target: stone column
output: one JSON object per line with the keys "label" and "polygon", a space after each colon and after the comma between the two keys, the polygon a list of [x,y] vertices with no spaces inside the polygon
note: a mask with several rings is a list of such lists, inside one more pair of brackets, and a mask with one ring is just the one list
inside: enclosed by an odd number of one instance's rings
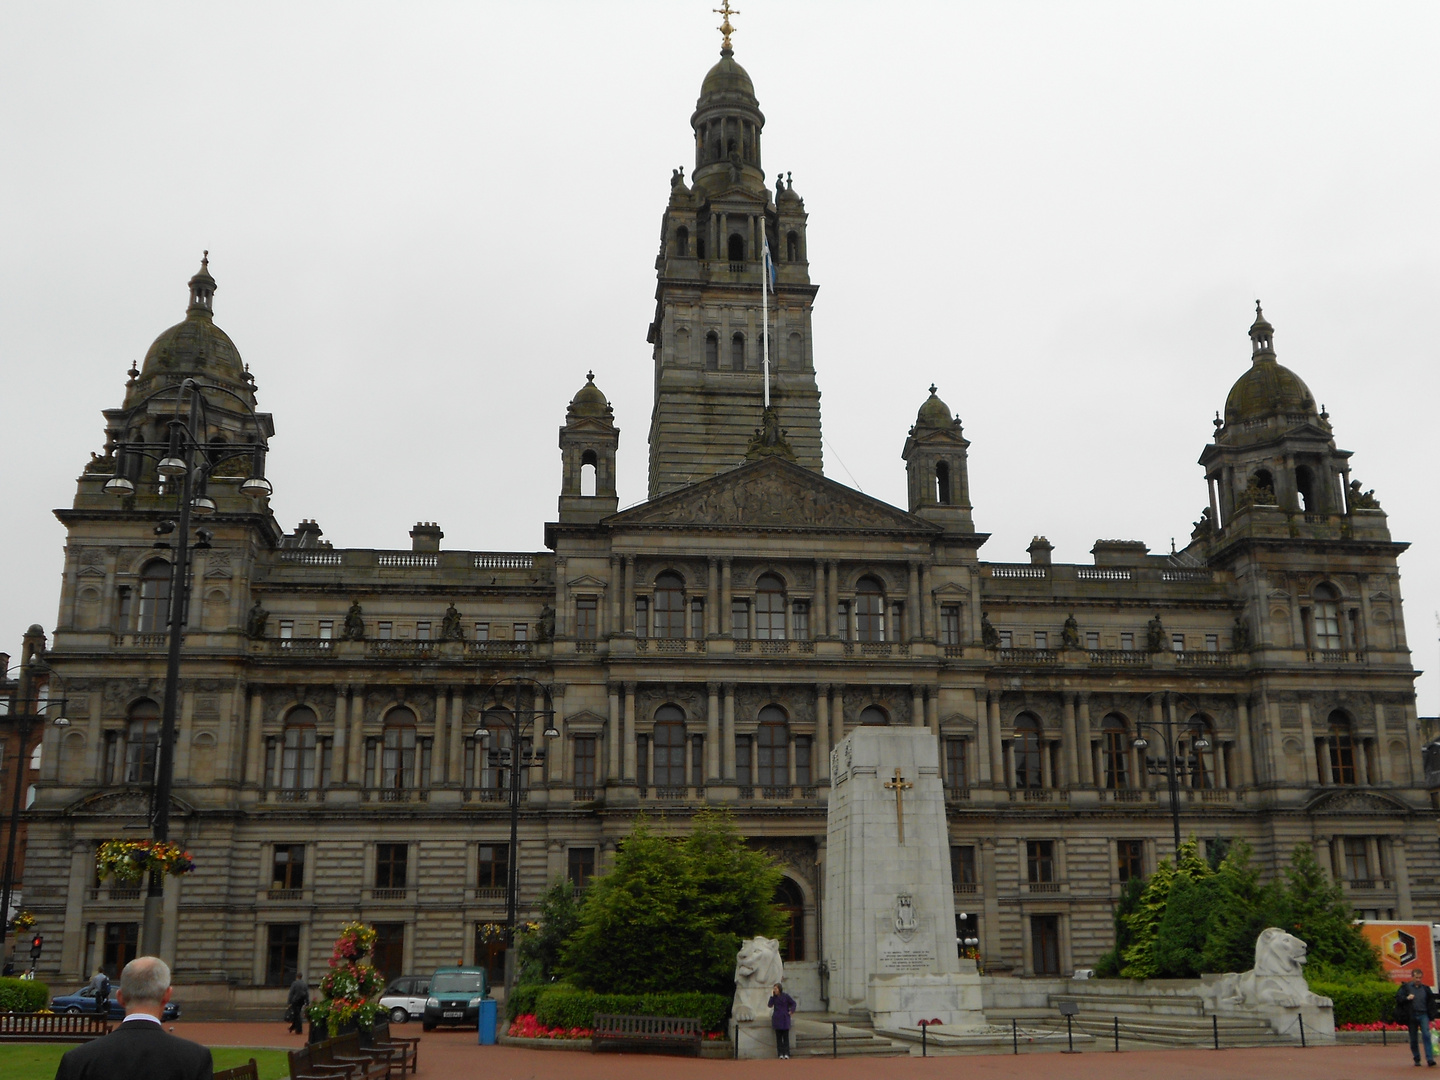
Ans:
{"label": "stone column", "polygon": [[1302,741],[1305,770],[1305,776],[1301,786],[1318,781],[1328,784],[1328,755],[1323,755],[1325,762],[1325,773],[1321,772],[1320,761],[1322,757],[1318,752],[1313,729],[1311,709],[1309,700],[1302,694],[1299,706],[1302,734]]}
{"label": "stone column", "polygon": [[624,687],[625,696],[624,707],[624,728],[625,732],[624,749],[624,780],[635,781],[637,777],[636,682],[625,682]]}
{"label": "stone column", "polygon": [[721,744],[724,779],[727,783],[734,783],[736,778],[735,688],[735,684],[728,682],[723,684],[723,704]]}
{"label": "stone column", "polygon": [[262,756],[263,695],[260,689],[254,687],[250,688],[250,702],[247,738],[247,748],[244,772],[245,784],[254,787],[260,786],[260,776],[263,763]]}
{"label": "stone column", "polygon": [[818,684],[816,688],[816,757],[814,777],[817,783],[829,780],[830,726],[829,703],[829,684]]}
{"label": "stone column", "polygon": [[1065,743],[1065,757],[1066,774],[1064,781],[1066,786],[1076,786],[1080,782],[1079,745],[1075,711],[1075,696],[1069,692],[1062,693],[1063,738]]}
{"label": "stone column", "polygon": [[[94,864],[90,844],[84,840],[71,844],[64,919],[60,945],[61,955],[60,965],[63,972],[82,980],[94,972],[87,965],[92,958],[80,955],[84,945],[83,929],[86,921],[84,906]],[[100,940],[96,945],[104,946]]]}
{"label": "stone column", "polygon": [[825,565],[822,560],[816,559],[814,563],[814,584],[812,606],[813,633],[816,638],[824,638],[830,635],[830,626],[834,615],[828,611]]}
{"label": "stone column", "polygon": [[364,786],[363,763],[364,739],[363,735],[364,715],[364,688],[353,685],[347,687],[350,701],[348,712],[351,728],[349,752],[350,760],[348,776],[350,783],[359,786]]}
{"label": "stone column", "polygon": [[[189,780],[190,749],[192,737],[194,702],[195,695],[192,689],[187,688],[181,691],[180,712],[173,748],[174,776],[183,780]],[[42,762],[51,770],[46,778],[52,780],[57,778],[53,770],[58,764],[58,746],[49,745],[42,755]],[[53,730],[58,736],[58,730],[48,723],[41,735],[49,735]],[[48,741],[53,744],[58,740],[52,735]]]}
{"label": "stone column", "polygon": [[[1391,871],[1394,878],[1397,901],[1397,915],[1400,920],[1413,918],[1413,907],[1404,836],[1398,835],[1391,838]],[[1384,868],[1377,865],[1377,875]]]}
{"label": "stone column", "polygon": [[981,930],[983,956],[987,958],[998,958],[1002,956],[998,886],[996,867],[996,840],[992,837],[982,837],[976,847],[981,865],[977,868],[983,892]]}
{"label": "stone column", "polygon": [[623,630],[623,622],[620,615],[619,608],[623,599],[623,576],[622,561],[618,555],[610,555],[610,574],[607,586],[607,600],[608,620],[607,633],[616,634]]}
{"label": "stone column", "polygon": [[1089,692],[1082,692],[1077,695],[1078,701],[1077,734],[1077,749],[1080,784],[1092,787],[1095,783],[1093,771],[1092,741]]}
{"label": "stone column", "polygon": [[343,686],[336,686],[335,691],[335,712],[332,775],[331,779],[333,784],[345,784],[348,776],[348,703]]}
{"label": "stone column", "polygon": [[828,606],[829,612],[828,623],[831,627],[832,636],[840,636],[840,631],[838,623],[838,563],[832,560],[829,564],[827,576],[828,582]]}
{"label": "stone column", "polygon": [[722,775],[721,766],[721,739],[720,734],[721,724],[719,694],[721,686],[717,683],[707,683],[706,746],[705,776],[709,784],[718,783]]}
{"label": "stone column", "polygon": [[1256,781],[1253,757],[1253,746],[1249,710],[1248,695],[1238,694],[1236,698],[1237,720],[1237,740],[1239,748],[1239,761],[1240,773],[1237,786],[1246,787],[1254,785]]}
{"label": "stone column", "polygon": [[443,783],[445,775],[445,762],[448,757],[449,705],[446,689],[442,686],[435,689],[435,723],[433,736],[430,787],[436,787]]}
{"label": "stone column", "polygon": [[912,711],[911,724],[915,727],[924,727],[924,708],[923,689],[920,685],[912,685],[912,698],[911,707]]}
{"label": "stone column", "polygon": [[1386,739],[1386,730],[1384,706],[1377,702],[1374,707],[1377,742],[1376,773],[1380,783],[1390,783],[1394,779],[1391,775],[1391,767],[1388,758],[1388,745]]}
{"label": "stone column", "polygon": [[844,697],[845,688],[844,684],[833,684],[831,688],[832,696],[830,713],[833,736],[832,737],[832,744],[838,744],[845,736]]}
{"label": "stone column", "polygon": [[934,640],[937,636],[935,625],[935,599],[933,589],[931,565],[927,562],[921,564],[921,637],[926,640]]}
{"label": "stone column", "polygon": [[609,724],[607,733],[608,755],[608,766],[606,772],[606,780],[611,783],[617,783],[622,776],[621,751],[623,740],[623,725],[620,707],[620,686],[614,682],[607,685],[609,709]]}
{"label": "stone column", "polygon": [[[84,775],[93,784],[107,784],[110,778],[102,774],[106,766],[103,723],[103,692],[93,691],[88,695],[89,703],[88,742],[86,753]],[[235,773],[232,756],[227,765],[224,775],[227,779],[233,777]],[[1382,708],[1377,705],[1377,712]]]}
{"label": "stone column", "polygon": [[707,635],[714,636],[720,633],[719,609],[719,570],[717,558],[712,556],[707,560],[706,627]]}
{"label": "stone column", "polygon": [[633,556],[627,555],[623,557],[623,566],[624,582],[619,627],[623,631],[627,628],[638,633],[638,628],[634,624],[635,594],[635,572]]}
{"label": "stone column", "polygon": [[555,621],[554,634],[558,637],[573,637],[573,618],[570,611],[566,578],[566,559],[557,557],[554,561],[555,587]]}
{"label": "stone column", "polygon": [[992,784],[997,787],[1007,786],[1002,749],[1000,715],[1000,703],[998,693],[990,691],[987,695],[987,710],[988,744],[991,780]]}
{"label": "stone column", "polygon": [[795,737],[792,730],[788,737],[787,754],[787,782],[793,790],[797,783],[798,764],[797,759],[797,746]]}
{"label": "stone column", "polygon": [[939,686],[926,688],[926,709],[927,725],[934,736],[938,738],[940,734],[939,707]]}
{"label": "stone column", "polygon": [[722,557],[721,564],[719,626],[719,632],[722,637],[732,637],[732,621],[731,616],[732,560],[730,556]]}
{"label": "stone column", "polygon": [[[552,703],[555,727],[561,732],[560,737],[546,740],[550,745],[545,746],[548,778],[552,786],[558,786],[563,782],[564,770],[564,750],[568,736],[564,722],[566,684],[556,682],[552,687]],[[537,741],[544,736],[537,732]]]}
{"label": "stone column", "polygon": [[922,622],[920,608],[920,570],[919,563],[911,560],[908,565],[907,616],[906,639],[913,640],[922,637],[921,630]]}

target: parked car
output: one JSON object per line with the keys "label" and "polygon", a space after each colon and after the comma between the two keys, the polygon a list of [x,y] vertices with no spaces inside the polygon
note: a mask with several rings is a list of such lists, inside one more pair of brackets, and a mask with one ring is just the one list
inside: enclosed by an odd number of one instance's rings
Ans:
{"label": "parked car", "polygon": [[478,1027],[480,1002],[488,993],[485,969],[478,967],[443,967],[436,970],[429,980],[428,994],[422,1017],[422,1030],[429,1031],[441,1024]]}
{"label": "parked car", "polygon": [[[88,985],[73,993],[52,998],[51,1009],[57,1013],[84,1013],[93,1015],[96,1011],[94,988]],[[112,986],[111,995],[108,1000],[108,1017],[113,1020],[122,1020],[126,1012],[115,996],[116,987]],[[180,1005],[172,1000],[165,1005],[163,1012],[163,1020],[170,1021],[180,1018]]]}
{"label": "parked car", "polygon": [[392,980],[382,993],[379,1000],[381,1007],[388,1010],[391,1023],[400,1024],[423,1016],[428,995],[429,978],[421,976],[403,976]]}

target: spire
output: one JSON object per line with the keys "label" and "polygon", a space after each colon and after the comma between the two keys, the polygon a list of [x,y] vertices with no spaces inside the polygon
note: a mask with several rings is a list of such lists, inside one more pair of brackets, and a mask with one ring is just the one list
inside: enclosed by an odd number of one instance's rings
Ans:
{"label": "spire", "polygon": [[726,58],[733,56],[733,49],[731,41],[731,34],[737,31],[730,22],[730,15],[741,13],[736,9],[731,9],[729,0],[722,0],[722,8],[712,10],[716,13],[722,14],[722,25],[717,29],[723,34],[721,56]]}
{"label": "spire", "polygon": [[207,315],[213,315],[213,296],[217,288],[216,282],[208,270],[208,249],[202,253],[202,263],[199,271],[189,281],[190,295],[189,312],[201,312]]}
{"label": "spire", "polygon": [[1256,299],[1256,318],[1249,331],[1249,335],[1252,341],[1252,358],[1257,360],[1263,358],[1274,360],[1273,337],[1274,329],[1264,316],[1260,300]]}

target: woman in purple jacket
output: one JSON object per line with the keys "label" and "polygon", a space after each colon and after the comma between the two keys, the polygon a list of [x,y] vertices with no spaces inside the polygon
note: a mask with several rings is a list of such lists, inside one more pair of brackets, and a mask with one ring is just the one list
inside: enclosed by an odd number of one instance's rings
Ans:
{"label": "woman in purple jacket", "polygon": [[773,987],[768,1003],[772,1011],[772,1026],[775,1032],[778,1059],[790,1059],[790,1043],[789,1039],[792,1022],[792,1016],[797,1006],[796,1001],[784,991],[781,985],[777,983]]}

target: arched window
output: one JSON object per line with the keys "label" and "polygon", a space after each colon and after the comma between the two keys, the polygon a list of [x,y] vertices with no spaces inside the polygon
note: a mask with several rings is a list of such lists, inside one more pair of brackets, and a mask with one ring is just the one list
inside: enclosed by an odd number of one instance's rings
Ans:
{"label": "arched window", "polygon": [[1104,719],[1101,729],[1101,743],[1102,781],[1106,789],[1116,790],[1129,788],[1128,763],[1131,747],[1131,740],[1123,718],[1111,713]]}
{"label": "arched window", "polygon": [[718,335],[715,331],[711,331],[706,334],[705,341],[705,365],[707,370],[718,370],[719,364],[719,356]]}
{"label": "arched window", "polygon": [[786,638],[785,616],[786,602],[784,582],[776,575],[768,573],[761,576],[757,582],[755,601],[755,636],[760,639],[782,639]]}
{"label": "arched window", "polygon": [[161,710],[155,702],[147,699],[135,703],[129,710],[126,732],[126,745],[124,782],[128,784],[152,784],[154,780],[158,750]]}
{"label": "arched window", "polygon": [[887,713],[877,705],[869,705],[862,710],[859,717],[860,724],[867,726],[887,726],[890,721]]}
{"label": "arched window", "polygon": [[789,731],[786,714],[777,706],[767,706],[759,712],[757,735],[759,784],[763,787],[789,787]]}
{"label": "arched window", "polygon": [[594,450],[587,450],[582,455],[581,464],[580,493],[582,497],[592,497],[596,494],[597,486],[598,456]]}
{"label": "arched window", "polygon": [[685,632],[684,583],[678,574],[668,571],[657,576],[654,591],[654,636],[661,638],[684,638]]}
{"label": "arched window", "polygon": [[803,368],[804,364],[803,338],[800,333],[792,331],[788,336],[787,343],[786,363],[792,368]]}
{"label": "arched window", "polygon": [[949,505],[951,501],[951,493],[950,472],[948,463],[944,461],[938,461],[935,467],[936,489],[936,502],[940,505]]}
{"label": "arched window", "polygon": [[1029,714],[1023,714],[1015,720],[1013,748],[1016,787],[1023,789],[1037,789],[1043,787],[1041,726],[1037,718]]}
{"label": "arched window", "polygon": [[686,227],[682,226],[677,229],[676,236],[676,255],[682,257],[688,257],[689,253],[689,233]]}
{"label": "arched window", "polygon": [[380,787],[387,790],[405,790],[415,785],[416,717],[410,709],[401,707],[392,710],[386,715],[382,740],[381,780]]}
{"label": "arched window", "polygon": [[857,638],[863,642],[879,642],[885,640],[884,619],[884,591],[879,582],[872,577],[864,577],[856,585]]}
{"label": "arched window", "polygon": [[683,710],[673,705],[665,705],[655,711],[653,733],[653,776],[656,787],[682,787],[686,785],[685,768],[686,739]]}
{"label": "arched window", "polygon": [[316,713],[311,709],[303,706],[292,710],[286,717],[282,750],[280,788],[287,790],[309,789],[314,786],[316,747]]}
{"label": "arched window", "polygon": [[739,233],[731,234],[728,240],[728,259],[732,262],[744,262],[746,258],[745,247],[745,240]]}
{"label": "arched window", "polygon": [[[1215,742],[1213,726],[1207,717],[1196,713],[1190,719],[1186,729],[1186,736],[1179,741],[1178,752],[1185,781],[1191,789],[1207,789],[1216,787],[1215,762]],[[1207,745],[1200,746],[1201,741]]]}
{"label": "arched window", "polygon": [[1318,512],[1319,508],[1316,498],[1314,473],[1307,465],[1299,465],[1295,471],[1296,486],[1302,502],[1302,508],[1304,512]]}
{"label": "arched window", "polygon": [[1268,497],[1265,501],[1272,504],[1275,500],[1274,495],[1275,490],[1273,476],[1268,470],[1260,469],[1253,476],[1256,487],[1265,492]]}
{"label": "arched window", "polygon": [[1332,585],[1322,583],[1314,589],[1314,608],[1313,612],[1315,647],[1321,650],[1339,650],[1343,648],[1339,614],[1339,593]]}
{"label": "arched window", "polygon": [[799,886],[788,877],[782,877],[774,894],[773,905],[787,918],[787,929],[783,932],[782,959],[786,962],[805,960],[804,919],[804,898]]}
{"label": "arched window", "polygon": [[1331,781],[1336,784],[1351,785],[1356,783],[1355,743],[1349,717],[1337,710],[1329,715],[1328,736],[1325,740],[1329,756]]}
{"label": "arched window", "polygon": [[798,234],[794,231],[787,232],[785,249],[786,253],[786,260],[789,262],[796,262],[800,261],[800,246]]}
{"label": "arched window", "polygon": [[[484,746],[483,765],[480,775],[481,788],[509,790],[512,761],[512,743],[511,712],[506,708],[490,708],[483,713],[484,724],[490,735]],[[521,748],[522,766],[519,771],[520,787],[524,789],[529,787],[529,770],[523,767],[523,760],[533,740],[527,738],[522,740]]]}
{"label": "arched window", "polygon": [[138,630],[142,633],[157,633],[166,631],[169,619],[169,603],[172,569],[169,563],[161,560],[153,560],[143,568],[140,575],[140,605]]}
{"label": "arched window", "polygon": [[737,332],[732,335],[731,350],[731,370],[736,371],[745,371],[745,339],[743,333]]}

